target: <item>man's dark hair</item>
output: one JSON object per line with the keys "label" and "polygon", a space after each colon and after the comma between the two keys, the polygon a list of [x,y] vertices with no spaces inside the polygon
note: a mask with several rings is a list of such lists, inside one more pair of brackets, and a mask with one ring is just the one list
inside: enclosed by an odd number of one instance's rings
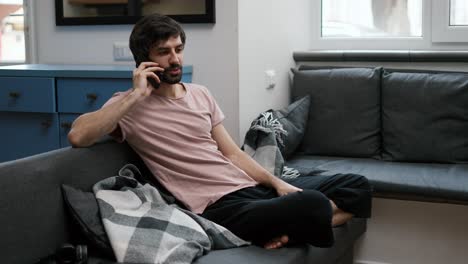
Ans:
{"label": "man's dark hair", "polygon": [[186,38],[185,33],[179,23],[167,16],[156,14],[152,14],[144,17],[137,22],[134,27],[130,36],[129,42],[129,46],[137,66],[142,62],[148,61],[151,47],[159,44],[163,41],[167,40],[171,37],[175,37],[180,36],[182,43],[185,44],[185,40]]}

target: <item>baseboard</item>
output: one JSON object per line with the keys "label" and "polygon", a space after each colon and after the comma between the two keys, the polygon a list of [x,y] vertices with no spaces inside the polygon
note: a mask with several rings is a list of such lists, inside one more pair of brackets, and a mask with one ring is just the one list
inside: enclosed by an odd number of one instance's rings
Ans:
{"label": "baseboard", "polygon": [[381,262],[372,261],[360,260],[356,260],[355,259],[354,264],[391,264],[393,263]]}

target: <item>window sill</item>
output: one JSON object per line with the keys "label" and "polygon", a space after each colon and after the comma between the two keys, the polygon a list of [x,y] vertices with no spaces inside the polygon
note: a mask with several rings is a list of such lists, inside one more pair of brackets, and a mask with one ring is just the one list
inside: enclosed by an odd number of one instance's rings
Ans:
{"label": "window sill", "polygon": [[405,50],[313,50],[309,51],[299,51],[293,52],[293,58],[296,62],[317,61],[368,61],[391,62],[468,62],[468,51],[449,51]]}

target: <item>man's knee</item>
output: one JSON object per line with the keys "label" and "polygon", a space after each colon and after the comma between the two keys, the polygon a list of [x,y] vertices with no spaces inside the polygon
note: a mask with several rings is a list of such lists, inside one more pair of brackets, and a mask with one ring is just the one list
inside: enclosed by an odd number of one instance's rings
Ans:
{"label": "man's knee", "polygon": [[320,247],[328,247],[332,245],[334,241],[332,227],[332,217],[333,215],[332,206],[329,199],[322,192],[311,190],[303,190],[302,192],[298,192],[291,195],[293,205],[290,209],[295,211],[295,220],[293,220],[296,224],[291,229],[291,233],[289,233],[292,239],[305,242]]}
{"label": "man's knee", "polygon": [[372,187],[368,179],[364,176],[356,174],[347,174],[345,175],[349,178],[347,180],[349,183],[347,187],[350,188],[354,188],[363,190],[368,191],[372,191]]}
{"label": "man's knee", "polygon": [[303,214],[304,219],[313,220],[318,225],[325,228],[330,225],[333,212],[332,206],[328,197],[327,197],[322,193],[318,191],[310,190],[304,190],[304,191],[296,193],[297,198],[298,210],[300,214]]}

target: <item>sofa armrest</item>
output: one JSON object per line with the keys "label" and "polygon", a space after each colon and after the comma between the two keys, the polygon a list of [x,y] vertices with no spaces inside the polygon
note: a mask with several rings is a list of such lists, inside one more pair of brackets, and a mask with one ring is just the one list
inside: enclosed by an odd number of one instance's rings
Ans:
{"label": "sofa armrest", "polygon": [[65,148],[17,160],[0,163],[0,185],[3,189],[0,193],[0,224],[2,228],[2,238],[0,242],[0,247],[4,253],[2,257],[4,263],[33,263],[41,257],[51,254],[63,243],[70,241],[70,235],[68,229],[61,191],[61,184],[66,184],[89,191],[94,184],[101,179],[116,175],[121,167],[129,162],[141,167],[141,161],[127,144],[121,144],[108,140],[87,148]]}

